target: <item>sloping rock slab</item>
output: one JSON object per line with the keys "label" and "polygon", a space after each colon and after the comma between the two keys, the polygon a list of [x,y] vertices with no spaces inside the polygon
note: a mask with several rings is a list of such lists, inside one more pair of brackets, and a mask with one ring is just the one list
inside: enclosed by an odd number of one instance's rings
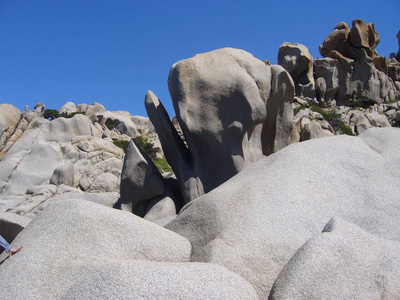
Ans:
{"label": "sloping rock slab", "polygon": [[116,262],[99,266],[82,275],[82,279],[67,291],[61,299],[65,300],[76,299],[139,299],[147,300],[172,299],[216,299],[241,299],[245,300],[258,299],[257,295],[253,287],[241,277],[223,267],[214,264],[196,263],[172,263],[140,261],[125,263]]}
{"label": "sloping rock slab", "polygon": [[252,284],[256,289],[260,298],[267,298],[272,285],[281,270],[297,250],[309,239],[320,232],[321,228],[334,216],[340,217],[379,237],[400,241],[400,188],[398,181],[400,174],[400,130],[395,128],[372,128],[359,137],[338,136],[313,140],[291,145],[245,169],[240,173],[209,193],[189,203],[171,223],[166,227],[189,239],[192,245],[192,253],[191,260],[216,263],[224,266],[240,275]]}
{"label": "sloping rock slab", "polygon": [[85,270],[90,270],[92,264],[104,263],[108,260],[117,259],[122,262],[137,260],[168,261],[176,262],[189,261],[190,245],[186,239],[153,223],[144,220],[129,213],[117,210],[87,201],[77,200],[53,202],[14,239],[14,244],[24,246],[23,250],[8,260],[4,252],[0,257],[0,289],[2,298],[17,299],[59,299],[76,281],[80,279]]}
{"label": "sloping rock slab", "polygon": [[269,299],[273,300],[278,299],[398,299],[400,292],[400,254],[400,243],[394,241],[383,239],[369,233],[355,225],[340,219],[333,218],[325,227],[323,233],[312,238],[300,248],[281,272],[273,287]]}

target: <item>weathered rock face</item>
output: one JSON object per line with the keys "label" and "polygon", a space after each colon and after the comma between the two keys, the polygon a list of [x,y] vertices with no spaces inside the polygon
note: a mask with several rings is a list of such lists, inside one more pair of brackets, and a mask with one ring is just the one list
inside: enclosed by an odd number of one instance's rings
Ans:
{"label": "weathered rock face", "polygon": [[[393,80],[388,75],[388,69],[385,57],[379,57],[375,49],[380,40],[378,33],[375,30],[373,22],[368,24],[359,19],[354,19],[350,30],[346,23],[342,22],[337,25],[332,33],[324,40],[323,45],[319,47],[321,55],[326,58],[328,57],[334,59],[338,72],[339,86],[339,90],[335,98],[338,105],[343,105],[349,101],[358,102],[361,104],[389,102],[394,100],[399,96],[399,92]],[[321,76],[328,82],[330,75],[326,74]]]}
{"label": "weathered rock face", "polygon": [[310,53],[306,46],[298,43],[293,43],[285,42],[280,46],[278,54],[278,64],[282,66],[291,76],[295,84],[295,88],[296,96],[301,96],[306,97],[315,98],[315,87],[313,73],[313,58]]}
{"label": "weathered rock face", "polygon": [[321,82],[322,78],[325,83],[325,89],[320,89],[316,88],[317,91],[320,91],[320,93],[317,92],[317,98],[319,97],[318,102],[327,104],[322,106],[332,106],[332,103],[336,98],[339,88],[339,78],[338,69],[336,65],[337,61],[333,59],[329,58],[325,58],[323,59],[315,59],[315,71],[316,85],[319,86],[317,83]]}
{"label": "weathered rock face", "polygon": [[373,58],[378,55],[375,49],[380,40],[379,35],[376,31],[373,23],[366,24],[362,19],[355,19],[352,23],[352,27],[351,30],[345,22],[340,22],[328,36],[324,41],[322,46],[320,46],[320,52],[322,56],[327,57],[330,51],[336,51],[340,53],[344,56],[351,59],[356,60],[361,49],[364,49],[367,53],[369,57]]}
{"label": "weathered rock face", "polygon": [[306,297],[312,299],[396,299],[400,294],[400,285],[397,279],[400,275],[400,243],[392,240],[383,239],[371,234],[355,225],[339,219],[332,219],[321,234],[315,236],[305,243],[293,256],[281,272],[275,282],[268,299],[301,299]]}
{"label": "weathered rock face", "polygon": [[7,257],[4,252],[0,257],[3,262],[0,269],[1,279],[0,286],[2,298],[23,299],[60,299],[67,290],[80,280],[84,280],[85,272],[108,265],[113,261],[117,261],[122,264],[142,260],[161,262],[188,262],[190,253],[190,244],[186,239],[166,229],[128,213],[81,200],[73,200],[69,199],[52,203],[14,239],[14,245],[24,245],[24,251],[9,260],[3,261]]}
{"label": "weathered rock face", "polygon": [[260,298],[266,299],[273,284],[282,269],[299,248],[309,239],[320,232],[327,222],[334,216],[340,217],[381,238],[400,241],[400,215],[397,210],[400,192],[397,182],[400,174],[400,130],[395,128],[372,128],[359,137],[340,136],[314,140],[291,145],[272,155],[246,168],[224,184],[184,207],[178,216],[166,227],[189,239],[192,245],[192,261],[210,262],[220,264],[241,275],[255,287]]}
{"label": "weathered rock face", "polygon": [[[272,68],[243,50],[225,48],[194,56],[195,57],[178,62],[171,68],[168,83],[177,118],[183,133],[187,147],[173,126],[165,110],[153,93],[149,92],[146,96],[146,108],[149,116],[157,131],[167,159],[176,175],[186,202],[208,192],[236,174],[247,165],[262,158],[266,154],[276,151],[288,144],[291,127],[293,90],[293,82],[282,68]],[[271,88],[279,85],[280,90]],[[283,80],[280,85],[278,80]]]}
{"label": "weathered rock face", "polygon": [[[95,103],[91,105],[81,104],[76,107],[74,103],[68,101],[58,112],[66,116],[76,112],[80,113],[70,118],[60,117],[50,121],[43,118],[43,112],[45,107],[43,103],[36,105],[35,111],[30,111],[27,107],[21,114],[17,108],[7,104],[0,105],[0,124],[3,131],[0,159],[0,211],[7,211],[24,215],[34,218],[42,209],[46,201],[50,201],[59,194],[70,192],[79,193],[97,193],[100,199],[120,190],[120,176],[123,163],[123,150],[113,144],[113,140],[129,140],[139,132],[145,136],[149,134],[156,137],[155,133],[150,133],[150,122],[148,118],[131,116],[128,112],[108,112],[101,104]],[[117,201],[118,197],[109,196],[109,201],[99,200],[103,204],[111,206]],[[112,120],[113,124],[126,124],[122,126],[117,126],[121,131],[115,128],[109,129],[106,125],[107,120]]]}

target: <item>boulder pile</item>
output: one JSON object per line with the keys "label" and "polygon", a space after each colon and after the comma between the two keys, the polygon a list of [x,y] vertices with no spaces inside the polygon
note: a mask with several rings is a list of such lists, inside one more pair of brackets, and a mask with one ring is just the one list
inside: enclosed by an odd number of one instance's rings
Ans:
{"label": "boulder pile", "polygon": [[[344,22],[339,23],[319,48],[323,58],[314,59],[303,44],[284,43],[278,51],[278,66],[258,59],[242,49],[224,48],[197,55],[173,64],[167,83],[176,114],[172,120],[157,96],[149,90],[144,98],[149,119],[121,111],[108,112],[99,102],[90,105],[68,102],[58,110],[46,110],[42,103],[21,112],[10,104],[0,104],[0,233],[15,245],[23,245],[24,249],[9,259],[6,253],[0,254],[0,297],[7,299],[372,299],[398,299],[400,294],[400,185],[400,128],[400,91],[400,64],[394,54],[388,59],[378,55],[376,48],[380,39],[374,25],[355,19],[351,28]],[[163,154],[174,172],[165,172],[166,167],[159,167]]]}
{"label": "boulder pile", "polygon": [[[27,108],[21,112],[14,106],[7,104],[0,105],[1,144],[0,149],[0,210],[19,214],[32,218],[45,206],[48,200],[66,193],[73,193],[75,197],[92,199],[96,198],[98,202],[111,206],[116,202],[119,197],[121,171],[123,164],[124,151],[113,142],[118,141],[128,141],[133,137],[155,135],[149,120],[143,117],[132,116],[127,112],[114,112],[106,111],[103,105],[96,103],[92,105],[81,104],[77,106],[72,102],[68,102],[57,111],[53,110],[45,110],[45,105],[41,103],[35,106],[35,110],[31,111]],[[96,197],[90,197],[92,193],[96,193]]]}

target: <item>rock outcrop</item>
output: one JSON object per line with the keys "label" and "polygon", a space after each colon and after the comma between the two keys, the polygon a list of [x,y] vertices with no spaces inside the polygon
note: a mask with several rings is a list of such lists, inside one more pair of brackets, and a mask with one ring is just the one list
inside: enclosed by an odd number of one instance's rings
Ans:
{"label": "rock outcrop", "polygon": [[397,210],[400,192],[397,184],[400,167],[400,130],[395,128],[371,128],[358,137],[340,136],[314,140],[291,145],[272,155],[248,167],[224,184],[187,205],[167,227],[188,239],[192,245],[192,261],[216,263],[224,266],[242,276],[255,287],[260,298],[267,298],[272,286],[282,269],[299,248],[309,239],[318,234],[328,221],[334,216],[342,218],[383,239],[400,241],[400,215]]}
{"label": "rock outcrop", "polygon": [[[114,141],[122,141],[137,137],[139,133],[144,137],[149,136],[155,136],[148,119],[144,117],[132,116],[127,112],[107,112],[102,104],[96,103],[92,105],[80,104],[76,106],[73,102],[68,102],[58,110],[45,110],[45,105],[41,103],[35,106],[35,111],[30,111],[27,107],[22,113],[16,108],[11,105],[5,104],[0,105],[1,146],[0,161],[0,211],[6,211],[26,215],[32,218],[43,209],[45,202],[60,194],[68,192],[81,193],[98,193],[99,200],[103,197],[120,191],[120,176],[123,163],[124,151],[115,145]],[[118,197],[111,196],[109,201],[98,201],[110,206],[114,205]],[[50,115],[51,121],[44,119]]]}
{"label": "rock outcrop", "polygon": [[[188,299],[397,298],[400,292],[400,215],[399,210],[400,134],[400,125],[400,64],[392,54],[389,60],[375,52],[380,39],[373,25],[356,19],[350,28],[342,21],[326,39],[320,49],[324,58],[315,60],[302,44],[284,43],[278,51],[280,66],[256,59],[246,51],[228,48],[197,55],[174,64],[169,75],[168,84],[176,115],[171,121],[160,100],[149,90],[144,103],[151,120],[122,111],[108,111],[99,102],[91,105],[68,102],[58,110],[45,110],[45,105],[39,102],[31,112],[27,106],[22,112],[11,105],[0,104],[0,233],[15,245],[24,245],[23,251],[9,259],[6,253],[0,254],[0,296],[9,299],[112,299],[116,298],[137,299],[181,298]],[[162,153],[148,141],[161,146],[175,174],[171,173]]]}
{"label": "rock outcrop", "polygon": [[313,58],[310,53],[306,46],[302,45],[303,44],[285,42],[280,46],[278,54],[278,64],[282,66],[291,76],[295,84],[295,88],[296,96],[300,96],[312,98],[315,98],[315,85],[313,75]]}
{"label": "rock outcrop", "polygon": [[[395,100],[399,95],[400,90],[397,89],[395,84],[388,75],[388,71],[386,65],[386,59],[377,55],[376,47],[380,40],[379,35],[376,31],[373,23],[367,24],[358,18],[352,21],[352,26],[351,30],[346,23],[342,22],[337,25],[332,33],[324,40],[323,45],[319,47],[321,55],[326,58],[328,57],[336,60],[336,64],[339,82],[339,91],[335,98],[338,105],[342,105],[351,101],[362,103],[376,103],[389,102]],[[321,76],[326,80],[325,76]]]}
{"label": "rock outcrop", "polygon": [[[159,226],[128,213],[81,200],[66,200],[53,203],[49,206],[17,236],[13,243],[24,245],[23,252],[6,261],[7,254],[3,253],[0,257],[2,264],[0,268],[1,281],[0,286],[2,298],[25,299],[60,299],[72,287],[86,276],[86,272],[90,273],[109,265],[114,261],[123,264],[140,260],[162,262],[188,262],[190,254],[190,243],[184,238]],[[112,276],[113,269],[107,275]],[[105,282],[99,282],[102,286]]]}
{"label": "rock outcrop", "polygon": [[387,239],[383,239],[371,234],[355,225],[339,219],[332,219],[325,227],[322,233],[313,237],[302,246],[293,256],[281,272],[275,282],[268,299],[337,299],[396,299],[400,294],[400,285],[396,279],[400,276],[400,243]]}
{"label": "rock outcrop", "polygon": [[175,129],[162,105],[153,93],[148,92],[145,103],[148,114],[157,131],[167,159],[178,179],[184,199],[188,202],[213,189],[236,174],[246,166],[260,159],[265,155],[276,151],[289,144],[292,114],[293,83],[283,68],[269,66],[242,50],[226,48],[194,56],[195,57],[178,62],[172,68],[169,75],[168,84],[177,119],[185,137],[185,144]]}

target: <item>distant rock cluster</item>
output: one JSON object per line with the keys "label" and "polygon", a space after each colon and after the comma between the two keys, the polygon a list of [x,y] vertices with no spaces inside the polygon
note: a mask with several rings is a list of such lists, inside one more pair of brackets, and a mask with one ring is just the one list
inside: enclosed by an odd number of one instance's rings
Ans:
{"label": "distant rock cluster", "polygon": [[[0,210],[24,215],[32,218],[47,205],[48,201],[62,197],[66,193],[75,197],[89,199],[112,206],[119,199],[120,181],[120,176],[123,164],[124,151],[115,145],[112,141],[124,140],[128,141],[132,138],[141,135],[150,136],[153,129],[148,118],[137,116],[132,116],[127,112],[114,112],[106,111],[103,105],[96,103],[92,105],[82,104],[76,105],[69,101],[57,111],[62,117],[50,121],[43,117],[46,111],[43,103],[36,105],[33,112],[26,108],[21,112],[14,106],[7,104],[0,104],[1,143],[0,148],[1,159],[0,164]],[[95,198],[91,195],[96,192]]]}
{"label": "distant rock cluster", "polygon": [[[197,55],[173,64],[169,75],[168,84],[176,115],[171,119],[157,96],[149,90],[144,98],[149,119],[121,111],[109,112],[99,102],[92,105],[67,103],[57,111],[47,111],[42,103],[21,112],[10,104],[0,104],[0,234],[25,248],[8,261],[6,253],[0,254],[0,289],[2,297],[9,299],[397,299],[400,294],[400,185],[400,128],[400,100],[400,67],[398,58],[378,56],[376,49],[380,39],[374,25],[355,19],[351,28],[344,22],[339,23],[320,47],[322,59],[314,59],[303,44],[283,43],[278,52],[278,66],[260,60],[244,50],[225,48]],[[160,146],[173,172],[160,171],[145,144],[139,144],[138,136]],[[117,146],[119,141],[125,141],[126,153]]]}
{"label": "distant rock cluster", "polygon": [[[305,45],[290,43],[283,43],[279,49],[278,62],[289,72],[295,83],[296,96],[294,100],[296,113],[294,130],[292,136],[292,142],[302,141],[318,137],[331,136],[337,133],[348,133],[357,135],[372,127],[379,127],[398,126],[400,121],[399,101],[400,97],[400,63],[394,58],[388,58],[378,55],[376,48],[380,40],[373,23],[367,24],[359,19],[353,20],[351,30],[346,23],[340,22],[335,28],[333,32],[328,35],[319,49],[321,54],[324,58],[314,59]],[[326,113],[332,116],[336,115],[335,120],[327,119],[322,116],[318,107],[324,108]]]}

